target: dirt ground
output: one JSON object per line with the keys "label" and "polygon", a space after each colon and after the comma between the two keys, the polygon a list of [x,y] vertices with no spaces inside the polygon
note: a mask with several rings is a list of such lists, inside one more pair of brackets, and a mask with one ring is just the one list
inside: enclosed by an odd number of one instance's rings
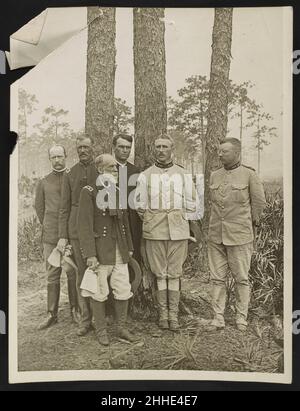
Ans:
{"label": "dirt ground", "polygon": [[184,301],[188,303],[191,313],[182,315],[180,319],[182,326],[180,333],[162,332],[154,322],[130,319],[130,329],[141,339],[135,345],[116,339],[114,325],[109,326],[111,345],[107,348],[98,345],[92,330],[86,337],[77,337],[75,325],[71,323],[67,297],[66,276],[62,277],[62,289],[58,324],[45,331],[37,331],[37,327],[46,315],[46,281],[44,264],[39,262],[29,263],[24,262],[19,265],[18,288],[18,343],[19,371],[78,370],[122,369],[165,370],[169,369],[182,370],[229,371],[272,372],[282,372],[282,350],[273,339],[272,326],[268,323],[252,318],[248,332],[244,334],[236,330],[230,310],[227,317],[228,325],[223,332],[211,332],[206,329],[206,321],[212,317],[209,301],[209,290],[206,276],[199,275],[184,280],[183,287]]}

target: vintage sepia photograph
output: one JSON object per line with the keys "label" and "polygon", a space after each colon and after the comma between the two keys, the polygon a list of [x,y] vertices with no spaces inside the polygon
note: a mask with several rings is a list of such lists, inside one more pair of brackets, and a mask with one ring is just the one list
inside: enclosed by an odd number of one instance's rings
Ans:
{"label": "vintage sepia photograph", "polygon": [[11,159],[10,226],[10,382],[109,380],[216,380],[291,383],[292,334],[291,330],[292,306],[292,75],[291,67],[293,10],[289,7],[217,8],[147,8],[71,7],[47,9],[11,36],[11,49],[7,56],[11,68],[32,67],[30,71],[11,86],[11,130],[18,134],[18,142]]}

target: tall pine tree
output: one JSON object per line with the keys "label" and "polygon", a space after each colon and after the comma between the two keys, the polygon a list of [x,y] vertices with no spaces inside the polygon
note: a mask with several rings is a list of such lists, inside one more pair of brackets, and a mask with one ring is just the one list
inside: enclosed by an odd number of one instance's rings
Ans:
{"label": "tall pine tree", "polygon": [[86,102],[86,123],[85,127],[86,135],[94,139],[95,142],[96,154],[105,153],[110,153],[112,141],[114,125],[114,96],[115,78],[116,62],[115,64],[116,52],[115,40],[116,36],[116,27],[115,8],[95,7],[88,7],[88,39],[87,62],[87,79]]}

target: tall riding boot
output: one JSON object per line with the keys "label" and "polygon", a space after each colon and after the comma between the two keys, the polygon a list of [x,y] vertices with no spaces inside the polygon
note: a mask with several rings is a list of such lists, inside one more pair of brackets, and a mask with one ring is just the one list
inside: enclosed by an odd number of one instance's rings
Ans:
{"label": "tall riding boot", "polygon": [[107,332],[106,323],[106,304],[105,302],[101,302],[91,299],[91,303],[93,311],[95,323],[95,331],[98,342],[102,345],[107,346],[109,345],[109,340]]}
{"label": "tall riding boot", "polygon": [[224,282],[212,282],[211,292],[212,302],[212,306],[214,313],[214,319],[212,322],[212,326],[217,329],[220,329],[225,328],[225,322],[224,315],[226,304],[227,295],[226,290],[226,286]]}
{"label": "tall riding boot", "polygon": [[168,318],[169,320],[168,313],[168,293],[167,289],[163,290],[159,290],[156,292],[156,296],[159,308],[159,320],[158,324],[161,329],[169,329],[169,325]]}
{"label": "tall riding boot", "polygon": [[80,314],[79,310],[78,299],[76,283],[76,278],[70,277],[72,278],[68,278],[68,294],[70,306],[71,318],[74,323],[78,325],[80,324]]}
{"label": "tall riding boot", "polygon": [[178,319],[179,309],[180,295],[180,291],[178,291],[168,290],[169,313],[169,322],[170,330],[173,331],[178,331],[180,327],[179,324]]}
{"label": "tall riding boot", "polygon": [[137,340],[128,329],[127,326],[127,320],[128,304],[128,300],[126,301],[114,300],[115,306],[115,312],[117,324],[117,331],[118,337],[128,341],[131,342],[136,342]]}
{"label": "tall riding boot", "polygon": [[246,331],[248,324],[247,322],[249,305],[250,299],[250,288],[249,284],[240,284],[236,283],[235,293],[236,295],[236,322],[237,328],[241,331]]}
{"label": "tall riding boot", "polygon": [[60,294],[60,283],[55,283],[51,284],[48,284],[47,288],[48,312],[47,318],[40,324],[38,328],[39,330],[43,330],[48,328],[56,323],[57,323],[57,318],[59,302]]}

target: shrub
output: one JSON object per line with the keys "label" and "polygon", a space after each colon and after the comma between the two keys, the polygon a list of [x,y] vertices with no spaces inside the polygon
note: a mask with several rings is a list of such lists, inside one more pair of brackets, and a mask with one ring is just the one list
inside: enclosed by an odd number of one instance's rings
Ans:
{"label": "shrub", "polygon": [[41,261],[43,258],[43,252],[42,248],[41,237],[42,233],[41,226],[36,216],[34,216],[29,219],[22,221],[22,223],[19,223],[18,230],[18,255],[19,261]]}
{"label": "shrub", "polygon": [[283,282],[284,263],[283,259],[284,237],[284,208],[283,199],[279,193],[267,194],[267,207],[262,217],[260,226],[257,233],[256,248],[252,261],[250,273],[250,279],[252,286],[252,309],[258,312],[262,310],[267,314],[277,314],[282,315],[283,311]]}

